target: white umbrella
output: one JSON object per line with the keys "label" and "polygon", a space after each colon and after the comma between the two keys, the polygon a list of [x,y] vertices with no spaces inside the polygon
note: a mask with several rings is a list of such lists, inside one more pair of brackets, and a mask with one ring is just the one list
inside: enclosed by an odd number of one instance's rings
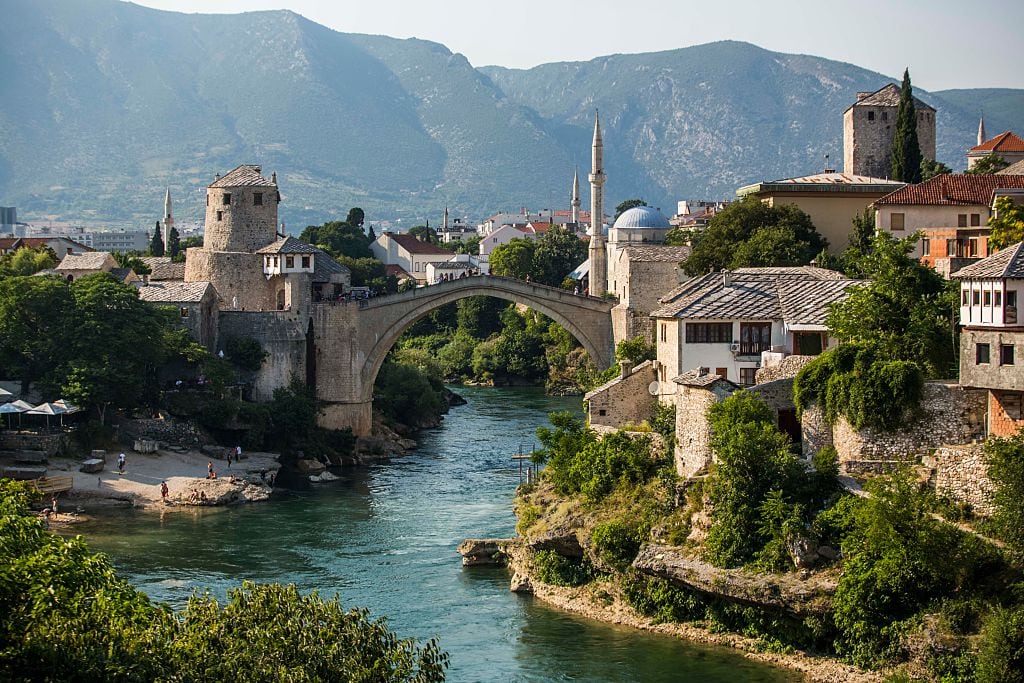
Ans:
{"label": "white umbrella", "polygon": [[81,409],[64,399],[60,399],[53,402],[53,405],[58,406],[64,409],[67,414],[72,414],[80,411]]}
{"label": "white umbrella", "polygon": [[[19,413],[19,424],[20,422],[20,414],[33,408],[31,405],[21,400],[20,400],[9,403],[0,404],[0,414],[6,413],[7,414]],[[10,417],[9,420],[10,425]]]}
{"label": "white umbrella", "polygon": [[68,411],[61,406],[51,403],[43,403],[29,410],[25,411],[26,414],[41,414],[46,415],[47,427],[49,426],[49,416],[53,415],[54,416],[61,415],[61,424],[63,424],[62,415]]}
{"label": "white umbrella", "polygon": [[8,397],[12,397],[14,394],[0,387],[0,400],[4,400],[8,398]]}

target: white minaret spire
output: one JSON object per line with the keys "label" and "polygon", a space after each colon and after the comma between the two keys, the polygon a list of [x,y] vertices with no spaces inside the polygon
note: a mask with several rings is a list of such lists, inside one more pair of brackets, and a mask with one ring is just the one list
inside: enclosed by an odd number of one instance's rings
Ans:
{"label": "white minaret spire", "polygon": [[985,129],[983,112],[982,112],[979,123],[977,139],[977,145],[983,144],[987,139]]}
{"label": "white minaret spire", "polygon": [[164,216],[162,222],[162,236],[165,248],[166,249],[169,243],[168,241],[171,228],[174,226],[174,219],[172,213],[172,202],[169,188],[167,188],[165,196],[164,207]]}
{"label": "white minaret spire", "polygon": [[449,210],[446,204],[444,211],[442,231],[447,233],[449,229]]}
{"label": "white minaret spire", "polygon": [[589,179],[591,186],[591,224],[589,250],[589,291],[592,296],[602,296],[607,290],[607,253],[603,231],[603,187],[606,180],[603,165],[603,143],[598,114],[595,110],[595,120],[592,150],[592,167]]}
{"label": "white minaret spire", "polygon": [[578,166],[574,171],[571,204],[571,221],[574,226],[573,230],[578,230],[580,219],[580,207],[581,203],[580,198],[578,171]]}

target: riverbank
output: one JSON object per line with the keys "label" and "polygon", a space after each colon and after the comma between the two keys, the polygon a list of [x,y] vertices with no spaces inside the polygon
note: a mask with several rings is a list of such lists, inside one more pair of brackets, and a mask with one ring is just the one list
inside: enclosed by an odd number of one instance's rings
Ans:
{"label": "riverbank", "polygon": [[782,667],[799,672],[809,681],[816,683],[878,683],[885,678],[882,673],[864,671],[833,658],[817,656],[804,652],[778,653],[759,651],[757,640],[732,633],[716,633],[691,624],[677,623],[658,623],[649,617],[640,614],[629,605],[616,581],[600,580],[575,588],[550,585],[539,580],[529,552],[521,542],[513,542],[506,549],[508,567],[512,575],[512,590],[531,593],[536,598],[560,609],[598,621],[664,634],[696,643],[730,647],[740,651],[750,660]]}

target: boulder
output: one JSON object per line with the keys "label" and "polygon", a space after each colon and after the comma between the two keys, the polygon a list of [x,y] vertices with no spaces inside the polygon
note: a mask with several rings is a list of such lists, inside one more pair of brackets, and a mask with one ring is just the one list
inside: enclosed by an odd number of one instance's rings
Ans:
{"label": "boulder", "polygon": [[300,472],[312,475],[318,475],[326,470],[326,466],[317,460],[306,458],[296,460],[296,466]]}
{"label": "boulder", "polygon": [[82,461],[78,471],[89,474],[102,472],[104,469],[105,463],[103,459],[97,458],[90,458]]}
{"label": "boulder", "polygon": [[840,559],[841,553],[830,545],[823,545],[818,548],[818,554],[823,558],[831,562]]}
{"label": "boulder", "polygon": [[799,569],[809,568],[814,566],[820,558],[817,543],[809,539],[802,537],[795,537],[787,540],[787,549],[792,560],[795,566]]}
{"label": "boulder", "polygon": [[93,449],[90,454],[90,459],[99,459],[105,462],[106,458],[106,451],[101,449]]}
{"label": "boulder", "polygon": [[14,457],[15,462],[21,464],[27,464],[31,465],[46,464],[48,461],[47,455],[44,451],[34,450],[24,450],[16,453]]}
{"label": "boulder", "polygon": [[552,532],[529,540],[529,545],[531,549],[535,551],[544,550],[552,550],[565,557],[574,558],[580,558],[584,556],[584,550],[575,533],[567,533]]}
{"label": "boulder", "polygon": [[506,566],[508,558],[506,552],[508,545],[514,541],[508,539],[467,539],[458,546],[457,550],[462,556],[462,566]]}
{"label": "boulder", "polygon": [[341,478],[337,476],[328,471],[324,471],[318,475],[310,475],[309,478],[311,482],[316,483],[324,483],[336,481]]}
{"label": "boulder", "polygon": [[135,439],[133,446],[133,451],[140,453],[153,453],[157,451],[158,447],[158,442],[154,440],[144,439]]}
{"label": "boulder", "polygon": [[532,594],[534,591],[529,577],[515,572],[511,578],[510,587],[510,592],[523,593],[528,593]]}
{"label": "boulder", "polygon": [[205,444],[200,447],[201,454],[212,457],[224,459],[225,448],[221,446],[213,444]]}

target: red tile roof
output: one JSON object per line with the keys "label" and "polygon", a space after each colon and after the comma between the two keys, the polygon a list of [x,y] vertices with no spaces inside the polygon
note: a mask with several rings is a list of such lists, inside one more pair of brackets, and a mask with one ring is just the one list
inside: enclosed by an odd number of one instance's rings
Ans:
{"label": "red tile roof", "polygon": [[63,236],[53,236],[49,237],[14,237],[0,238],[0,249],[10,249],[16,246],[19,248],[29,248],[36,249],[47,246],[50,242],[61,240],[74,246],[84,252],[89,252],[94,251],[94,249]]}
{"label": "red tile roof", "polygon": [[881,198],[873,204],[878,205],[989,205],[994,191],[1001,188],[1024,189],[1024,175],[989,175],[943,174],[916,185],[908,185]]}
{"label": "red tile roof", "polygon": [[452,254],[453,252],[442,248],[430,242],[422,241],[413,235],[403,234],[392,234],[388,233],[389,237],[393,240],[409,253],[423,255]]}
{"label": "red tile roof", "polygon": [[971,152],[1024,152],[1024,140],[1012,132],[1005,132],[974,147],[969,150]]}

